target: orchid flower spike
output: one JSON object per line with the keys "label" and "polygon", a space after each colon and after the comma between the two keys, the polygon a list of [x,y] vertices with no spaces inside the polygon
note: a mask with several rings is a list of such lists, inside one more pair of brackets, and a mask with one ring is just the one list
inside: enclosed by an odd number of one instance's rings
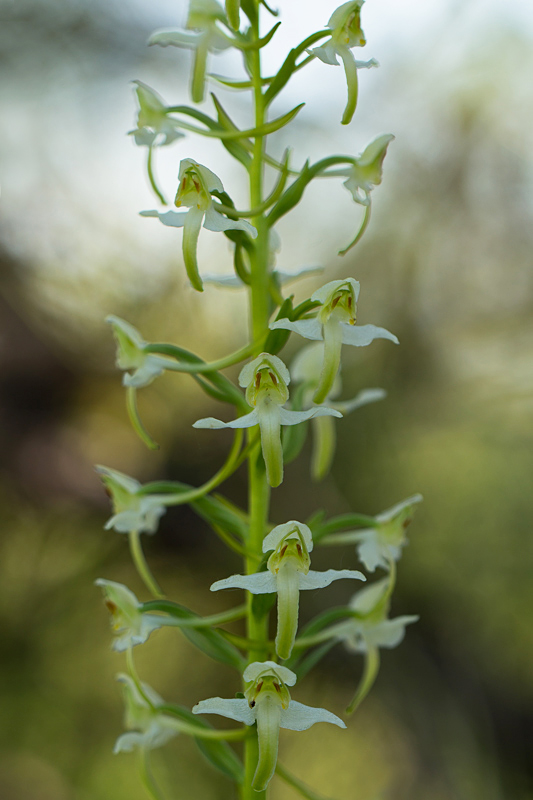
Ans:
{"label": "orchid flower spike", "polygon": [[142,339],[140,332],[132,325],[124,320],[113,315],[109,315],[106,320],[112,327],[113,333],[117,346],[116,365],[125,372],[123,376],[123,385],[129,387],[140,388],[148,385],[166,369],[172,369],[176,362],[169,358],[146,351],[148,343]]}
{"label": "orchid flower spike", "polygon": [[[320,342],[315,342],[306,346],[298,353],[291,366],[292,379],[302,385],[302,408],[312,407],[312,398],[319,385],[322,366],[324,359],[324,344]],[[332,464],[336,447],[336,436],[335,423],[331,417],[323,417],[312,420],[311,424],[313,429],[313,445],[311,459],[311,476],[313,480],[320,481],[328,474]],[[362,389],[352,400],[340,401],[335,399],[341,392],[342,387],[340,373],[340,369],[325,400],[329,407],[339,411],[345,416],[365,405],[379,401],[386,397],[386,392],[381,388]]]}
{"label": "orchid flower spike", "polygon": [[219,178],[208,168],[190,159],[185,159],[180,162],[179,176],[179,186],[175,200],[176,207],[184,206],[190,209],[186,212],[177,212],[173,211],[161,212],[155,210],[141,211],[141,217],[157,217],[165,226],[183,228],[183,256],[188,276],[193,287],[199,291],[204,289],[198,270],[197,257],[197,246],[199,233],[202,226],[210,231],[243,230],[253,238],[257,237],[257,231],[252,225],[244,220],[231,220],[215,209],[211,196],[213,192],[223,192],[224,188]]}
{"label": "orchid flower spike", "polygon": [[113,528],[120,533],[143,532],[153,534],[157,529],[160,517],[165,513],[166,509],[159,498],[146,494],[140,494],[141,485],[137,480],[118,471],[97,464],[96,469],[111,499],[114,513],[105,525],[105,529]]}
{"label": "orchid flower spike", "polygon": [[343,63],[347,82],[348,96],[347,102],[342,119],[342,124],[348,124],[351,120],[356,108],[358,96],[358,80],[357,69],[379,66],[375,58],[368,61],[357,61],[350,50],[354,47],[362,47],[367,43],[361,27],[360,15],[364,0],[350,0],[339,7],[335,10],[328,21],[327,26],[332,32],[331,38],[324,44],[309,51],[320,59],[323,63],[335,66],[339,65],[338,58],[339,55]]}
{"label": "orchid flower spike", "polygon": [[144,683],[141,684],[142,693],[130,676],[123,674],[118,674],[117,679],[123,686],[125,705],[125,726],[129,732],[122,735],[116,741],[113,753],[130,752],[138,748],[146,750],[160,747],[179,733],[175,720],[158,711],[158,706],[164,705],[164,700],[148,685]]}
{"label": "orchid flower spike", "polygon": [[340,579],[350,579],[367,580],[361,572],[352,570],[336,570],[332,569],[322,572],[310,570],[310,553],[313,548],[312,535],[308,525],[292,520],[284,524],[276,526],[264,539],[262,549],[264,553],[272,551],[267,563],[267,570],[250,575],[235,575],[216,582],[210,587],[212,592],[227,588],[243,588],[254,594],[277,593],[278,601],[278,610],[277,633],[275,642],[276,652],[280,658],[287,659],[291,654],[298,627],[299,591],[323,588]]}
{"label": "orchid flower spike", "polygon": [[221,30],[217,23],[221,23],[226,26],[229,24],[223,9],[216,0],[191,0],[186,25],[187,31],[169,30],[155,31],[149,38],[148,45],[173,46],[195,50],[194,63],[192,72],[191,95],[193,102],[198,103],[203,101],[205,93],[205,80],[208,52],[220,52],[234,44],[233,39]]}
{"label": "orchid flower spike", "polygon": [[136,144],[141,146],[158,147],[169,145],[176,140],[185,136],[177,128],[178,123],[167,116],[167,107],[160,95],[141,81],[134,81],[139,108],[137,123],[137,128],[129,132],[134,138]]}
{"label": "orchid flower spike", "polygon": [[263,791],[270,781],[276,768],[280,728],[298,731],[306,730],[318,722],[329,722],[342,728],[346,727],[345,723],[334,714],[322,708],[311,707],[292,700],[287,687],[295,685],[296,677],[294,672],[271,661],[251,663],[242,674],[246,685],[244,698],[227,699],[216,697],[200,701],[192,710],[195,714],[207,713],[216,714],[238,721],[250,726],[256,722],[259,748],[258,762],[251,786],[257,791]]}
{"label": "orchid flower spike", "polygon": [[105,604],[111,616],[111,623],[115,638],[111,647],[117,651],[124,651],[136,645],[144,643],[153,631],[172,622],[168,617],[149,613],[143,613],[141,604],[133,592],[122,584],[104,579],[97,579],[94,584],[103,589]]}
{"label": "orchid flower spike", "polygon": [[317,416],[331,415],[338,417],[342,416],[339,412],[329,408],[316,406],[306,411],[291,411],[283,407],[289,397],[288,385],[290,381],[290,374],[284,363],[276,356],[263,352],[255,359],[244,366],[239,376],[239,385],[246,389],[246,400],[253,409],[250,413],[226,423],[212,417],[201,419],[194,423],[193,427],[214,429],[225,428],[245,428],[260,425],[262,451],[265,463],[268,482],[273,487],[279,486],[283,478],[283,455],[280,432],[280,425],[295,425]]}
{"label": "orchid flower spike", "polygon": [[316,317],[293,321],[285,318],[270,322],[270,329],[286,329],[297,333],[306,338],[313,340],[324,341],[324,358],[320,380],[314,398],[314,403],[322,403],[332,390],[339,369],[342,343],[357,346],[366,346],[378,338],[384,338],[398,344],[397,337],[384,328],[371,325],[356,326],[356,314],[360,285],[358,281],[352,278],[330,282],[320,288],[311,296],[311,300],[320,303]]}

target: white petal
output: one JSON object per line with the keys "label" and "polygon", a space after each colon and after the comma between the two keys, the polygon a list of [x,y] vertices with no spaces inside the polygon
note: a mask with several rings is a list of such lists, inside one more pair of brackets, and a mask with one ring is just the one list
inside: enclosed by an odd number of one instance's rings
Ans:
{"label": "white petal", "polygon": [[140,482],[129,476],[116,470],[100,465],[96,465],[95,468],[96,472],[101,476],[104,481],[107,478],[109,482],[105,483],[113,495],[114,486],[111,484],[116,483],[120,488],[125,490],[128,494],[135,494],[141,486]]}
{"label": "white petal", "polygon": [[199,42],[205,34],[203,33],[179,31],[175,30],[157,30],[152,33],[148,40],[148,45],[171,46],[196,48]]}
{"label": "white petal", "polygon": [[350,286],[353,292],[356,303],[359,297],[360,289],[360,283],[355,279],[350,277],[343,279],[339,279],[329,282],[318,289],[311,295],[311,300],[325,304],[331,300],[335,292],[342,287]]}
{"label": "white petal", "polygon": [[293,272],[289,272],[282,270],[275,270],[274,274],[279,280],[281,285],[285,285],[300,278],[322,273],[324,271],[324,267],[318,266],[305,266]]}
{"label": "white petal", "polygon": [[258,424],[257,413],[255,409],[252,412],[236,419],[226,423],[212,417],[200,419],[193,424],[193,427],[198,428],[218,429],[223,428],[247,428]]}
{"label": "white petal", "polygon": [[244,288],[245,284],[237,275],[219,275],[212,273],[202,275],[202,277],[204,284],[209,284],[225,288]]}
{"label": "white petal", "polygon": [[143,746],[145,742],[143,733],[138,732],[130,732],[121,735],[116,741],[112,753],[117,754],[121,752],[131,752],[135,749]]}
{"label": "white petal", "polygon": [[369,68],[380,67],[379,63],[374,57],[366,61],[355,60],[355,64],[357,69],[365,68]]}
{"label": "white petal", "polygon": [[276,578],[268,571],[261,572],[249,575],[234,575],[227,578],[217,581],[211,585],[210,590],[215,591],[228,588],[236,588],[245,589],[254,594],[260,594],[276,592]]}
{"label": "white petal", "polygon": [[296,674],[286,667],[278,665],[278,664],[272,661],[267,661],[263,662],[253,662],[247,666],[243,674],[244,681],[255,681],[263,672],[270,671],[274,671],[279,677],[282,682],[289,686],[293,686],[296,682],[297,678]]}
{"label": "white petal", "polygon": [[362,633],[369,647],[380,647],[393,648],[400,644],[405,635],[405,628],[407,624],[412,624],[420,618],[416,615],[406,615],[389,620],[385,620]]}
{"label": "white petal", "polygon": [[284,329],[297,333],[305,338],[313,340],[323,340],[323,332],[321,323],[316,318],[310,319],[292,321],[287,318],[283,318],[269,323],[269,329]]}
{"label": "white petal", "polygon": [[290,384],[290,373],[283,361],[276,356],[268,353],[262,353],[243,367],[239,375],[239,385],[243,388],[248,387],[253,380],[256,372],[259,368],[270,367],[278,374],[282,381],[286,384]]}
{"label": "white petal", "polygon": [[218,212],[214,207],[210,207],[206,213],[204,224],[204,228],[213,231],[238,230],[242,230],[246,232],[253,238],[257,238],[257,229],[245,220],[232,220]]}
{"label": "white petal", "polygon": [[360,560],[368,571],[374,572],[377,566],[388,568],[388,564],[386,556],[380,547],[376,536],[370,536],[357,547],[357,552]]}
{"label": "white petal", "polygon": [[[295,520],[291,520],[286,523],[277,526],[272,529],[268,535],[264,538],[262,546],[262,552],[265,553],[271,550],[275,550],[284,538],[293,530],[297,528],[302,536],[308,552],[313,551],[313,543],[311,530],[308,526]],[[298,538],[296,531],[291,538]]]}
{"label": "white petal", "polygon": [[357,409],[365,405],[376,402],[385,398],[387,394],[385,390],[378,388],[373,389],[367,389],[361,390],[351,401],[337,401],[331,405],[344,415],[348,414]]}
{"label": "white petal", "polygon": [[328,722],[336,725],[342,728],[346,728],[345,723],[338,717],[332,713],[322,708],[311,707],[298,702],[291,700],[288,709],[281,710],[281,718],[280,727],[291,730],[300,731],[307,730],[313,725],[318,722]]}
{"label": "white petal", "polygon": [[309,50],[307,52],[314,55],[320,59],[323,63],[334,66],[339,64],[334,46],[331,39],[326,44]]}
{"label": "white petal", "polygon": [[355,346],[366,346],[376,339],[381,338],[387,339],[399,345],[399,342],[396,336],[384,328],[375,326],[371,324],[360,326],[356,325],[352,326],[341,322],[343,335],[342,339],[343,343]]}
{"label": "white petal", "polygon": [[361,590],[351,598],[349,605],[350,609],[361,614],[368,614],[376,607],[383,597],[387,590],[389,585],[389,579],[385,578],[375,582]]}
{"label": "white petal", "polygon": [[220,715],[243,723],[247,725],[253,725],[255,721],[255,714],[253,709],[251,709],[246,699],[235,698],[230,699],[215,697],[201,701],[192,708],[193,714],[199,714],[203,713]]}
{"label": "white petal", "polygon": [[420,494],[416,494],[375,516],[378,522],[387,522],[391,520],[402,511],[412,505],[418,504],[423,501],[423,496]]}
{"label": "white petal", "polygon": [[145,211],[141,211],[139,216],[158,218],[164,226],[180,228],[184,226],[186,217],[188,212],[174,212],[176,211],[159,212],[156,210],[149,210]]}
{"label": "white petal", "polygon": [[132,373],[125,373],[123,377],[123,385],[131,387],[140,388],[148,385],[157,377],[162,374],[167,367],[175,365],[170,359],[166,360],[161,357],[146,354],[144,364]]}
{"label": "white petal", "polygon": [[303,590],[322,588],[328,586],[334,581],[342,579],[356,579],[365,581],[366,577],[359,571],[355,570],[337,570],[331,569],[323,572],[310,570],[307,574],[300,573],[300,589]]}
{"label": "white petal", "polygon": [[305,411],[292,411],[284,408],[280,408],[281,422],[282,425],[295,425],[313,418],[325,416],[331,416],[339,418],[342,418],[342,414],[335,409],[329,408],[322,406],[316,406]]}

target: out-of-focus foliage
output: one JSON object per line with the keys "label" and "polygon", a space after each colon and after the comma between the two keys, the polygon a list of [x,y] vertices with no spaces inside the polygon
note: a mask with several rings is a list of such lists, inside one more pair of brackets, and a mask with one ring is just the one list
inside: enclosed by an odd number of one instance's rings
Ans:
{"label": "out-of-focus foliage", "polygon": [[[395,614],[420,611],[421,622],[409,630],[403,649],[386,654],[378,685],[341,739],[328,748],[329,730],[310,731],[305,738],[282,733],[283,760],[317,789],[355,800],[533,799],[533,778],[527,754],[532,742],[533,568],[533,385],[531,156],[527,144],[531,128],[531,41],[508,26],[462,42],[440,88],[438,59],[421,75],[408,63],[378,79],[384,106],[409,88],[411,118],[393,147],[368,235],[338,268],[338,275],[354,274],[366,288],[359,321],[375,320],[398,333],[402,346],[392,352],[376,343],[371,355],[358,352],[342,375],[346,397],[367,385],[385,387],[388,401],[361,409],[347,420],[333,477],[311,489],[305,460],[291,464],[291,496],[280,489],[274,500],[275,520],[305,517],[322,505],[332,514],[352,509],[374,514],[419,489],[425,497],[402,560]],[[122,135],[134,118],[125,82],[156,68],[143,49],[147,32],[168,19],[158,5],[152,16],[138,4],[24,1],[1,7],[0,57],[10,79],[1,86],[3,152],[15,154],[15,163],[1,158],[4,206],[0,292],[0,620],[3,655],[0,665],[1,726],[0,797],[10,800],[140,800],[145,795],[129,755],[112,756],[113,739],[122,731],[120,697],[112,678],[122,667],[121,657],[109,649],[108,621],[92,579],[100,575],[129,584],[143,596],[131,573],[122,537],[101,528],[109,509],[91,465],[100,461],[144,480],[168,476],[199,484],[221,463],[225,445],[191,430],[193,420],[213,411],[186,376],[166,375],[147,390],[146,423],[163,447],[149,456],[128,427],[105,313],[125,314],[152,340],[179,336],[185,345],[212,359],[222,353],[221,330],[239,347],[246,313],[238,293],[203,311],[185,287],[176,241],[160,245],[135,217],[148,191],[130,175],[131,163],[141,172],[139,155]],[[222,598],[207,596],[204,588],[236,567],[190,511],[173,509],[147,548],[159,576],[176,600],[204,614],[216,611]],[[138,661],[144,676],[163,696],[190,706],[203,697],[236,690],[174,630],[155,633]],[[231,786],[203,769],[195,748],[181,736],[155,762],[169,797],[230,798]],[[339,678],[327,698],[320,686],[303,686],[299,699],[342,711],[361,664],[337,646],[323,664]],[[305,251],[306,229],[293,229],[284,252]],[[323,135],[318,117],[307,128],[310,146]],[[324,253],[333,253],[338,233],[323,231]],[[275,782],[272,798],[288,800],[291,790]],[[307,593],[302,618],[313,613],[313,593]],[[303,299],[315,288],[310,279],[297,291]],[[356,568],[355,554],[347,552],[342,567]],[[331,587],[331,598],[347,599],[346,589]],[[236,499],[241,491],[238,477],[229,489]],[[130,160],[113,161],[123,147]],[[300,219],[310,221],[311,201]],[[329,213],[342,218],[346,204]]]}

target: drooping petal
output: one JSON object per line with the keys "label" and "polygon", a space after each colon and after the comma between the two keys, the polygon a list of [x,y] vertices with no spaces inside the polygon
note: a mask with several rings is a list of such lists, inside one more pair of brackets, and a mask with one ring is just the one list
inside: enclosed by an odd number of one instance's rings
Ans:
{"label": "drooping petal", "polygon": [[281,659],[285,660],[290,657],[293,647],[298,625],[300,577],[307,577],[300,573],[291,562],[286,563],[282,562],[277,572],[276,580],[278,600],[277,605],[277,632],[275,642],[276,652]]}
{"label": "drooping petal", "polygon": [[338,418],[342,418],[342,414],[335,409],[322,406],[316,406],[304,411],[293,411],[283,408],[280,409],[281,415],[281,425],[295,425],[300,423],[317,417],[330,416]]}
{"label": "drooping petal", "polygon": [[366,346],[376,339],[380,338],[387,339],[399,345],[399,339],[386,329],[370,324],[360,326],[356,325],[352,326],[342,323],[342,343],[355,346]]}
{"label": "drooping petal", "polygon": [[255,721],[255,711],[251,709],[246,699],[234,698],[229,699],[225,698],[215,697],[201,701],[192,708],[192,713],[197,714],[215,714],[226,717],[245,724],[249,726],[253,725]]}
{"label": "drooping petal", "polygon": [[336,725],[342,728],[346,728],[345,724],[339,717],[325,709],[313,707],[291,700],[288,708],[281,711],[280,720],[280,727],[291,730],[298,731],[308,730],[313,725],[318,722],[328,722]]}
{"label": "drooping petal", "polygon": [[227,578],[217,581],[211,585],[210,590],[215,592],[222,589],[237,588],[244,589],[254,594],[263,594],[276,592],[276,578],[268,571],[261,572],[249,575],[234,575]]}
{"label": "drooping petal", "polygon": [[197,248],[199,233],[204,217],[204,212],[201,208],[191,207],[185,216],[182,249],[186,271],[192,286],[198,291],[203,291],[203,285],[198,271],[197,254]]}
{"label": "drooping petal", "polygon": [[192,424],[194,428],[216,429],[227,428],[231,428],[235,429],[240,428],[247,428],[259,424],[259,422],[256,409],[253,410],[253,411],[234,420],[228,422],[224,422],[215,418],[210,417],[201,419]]}
{"label": "drooping petal", "polygon": [[273,775],[276,767],[278,750],[280,722],[282,708],[279,699],[269,696],[257,700],[256,715],[259,753],[257,767],[252,782],[252,787],[256,792],[265,790]]}
{"label": "drooping petal", "polygon": [[242,230],[249,234],[254,240],[257,236],[257,231],[255,227],[245,220],[232,220],[220,213],[212,206],[207,210],[204,224],[204,228],[216,232],[230,230]]}
{"label": "drooping petal", "polygon": [[366,577],[360,571],[354,570],[337,570],[332,569],[324,571],[316,571],[310,570],[307,574],[299,573],[299,586],[300,590],[307,590],[327,587],[334,581],[342,579],[355,579],[365,581]]}
{"label": "drooping petal", "polygon": [[320,376],[320,380],[313,399],[315,403],[322,403],[326,398],[332,389],[340,367],[341,351],[343,340],[343,331],[344,327],[354,327],[343,324],[332,315],[323,326],[324,350],[324,360]]}
{"label": "drooping petal", "polygon": [[284,410],[267,396],[260,401],[255,409],[260,428],[262,452],[266,468],[267,480],[270,486],[274,488],[280,485],[283,479],[283,454],[280,431],[281,415]]}
{"label": "drooping petal", "polygon": [[310,340],[323,340],[322,324],[316,318],[292,321],[287,318],[272,321],[269,325],[270,330],[279,329],[283,329],[292,331]]}
{"label": "drooping petal", "polygon": [[178,212],[170,210],[165,212],[160,212],[155,210],[140,211],[140,216],[158,218],[161,223],[165,226],[179,228],[184,227],[186,218],[188,212]]}

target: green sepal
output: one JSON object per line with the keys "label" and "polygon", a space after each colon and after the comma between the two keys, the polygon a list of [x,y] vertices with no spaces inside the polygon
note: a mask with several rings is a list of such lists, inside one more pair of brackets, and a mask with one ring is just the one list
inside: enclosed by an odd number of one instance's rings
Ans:
{"label": "green sepal", "polygon": [[281,24],[279,20],[268,32],[265,36],[258,39],[253,38],[253,30],[250,26],[243,34],[238,35],[234,46],[244,51],[254,51],[259,50],[266,46],[270,42]]}
{"label": "green sepal", "polygon": [[[244,779],[244,772],[242,763],[234,751],[226,741],[193,737],[200,751],[210,764],[231,780],[241,784]],[[163,713],[174,716],[196,727],[213,730],[213,726],[193,713],[187,708],[174,704],[164,704]]]}
{"label": "green sepal", "polygon": [[[244,166],[249,171],[252,160],[250,155],[244,146],[238,142],[233,140],[226,140],[222,139],[221,141],[226,150]],[[216,108],[219,125],[225,130],[237,131],[238,129],[222,106],[215,94],[211,91],[211,97]],[[250,141],[250,147],[252,146]]]}
{"label": "green sepal", "polygon": [[348,513],[330,519],[326,521],[321,521],[315,524],[310,524],[313,534],[313,539],[315,543],[321,540],[325,537],[336,532],[357,527],[365,528],[372,527],[378,527],[379,524],[374,517],[367,515],[352,513]]}

